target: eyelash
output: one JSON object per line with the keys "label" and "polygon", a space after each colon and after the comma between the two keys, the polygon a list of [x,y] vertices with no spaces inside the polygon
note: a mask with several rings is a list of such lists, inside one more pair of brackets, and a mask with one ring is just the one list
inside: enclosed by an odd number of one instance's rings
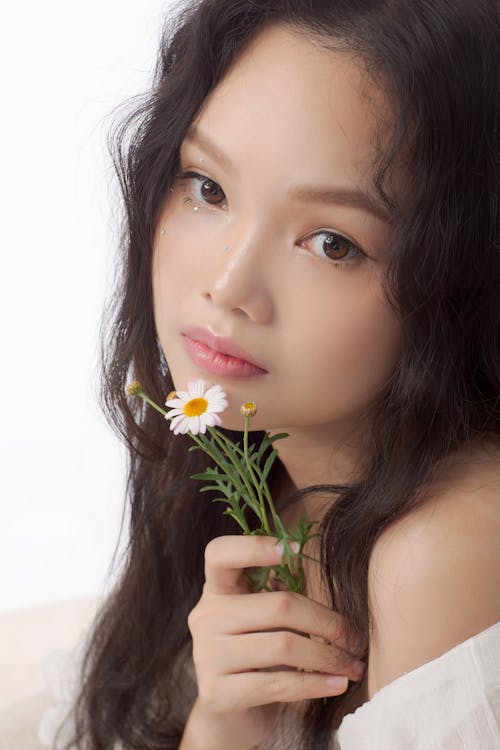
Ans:
{"label": "eyelash", "polygon": [[[350,240],[343,235],[332,230],[320,230],[307,237],[312,237],[320,235],[326,235],[332,237],[337,237],[344,241],[355,254],[351,259],[345,260],[335,260],[326,256],[322,258],[313,254],[314,258],[320,261],[325,261],[330,264],[342,269],[347,270],[355,264],[363,259],[367,258],[366,254],[356,245]],[[208,181],[218,188],[223,192],[221,187],[217,182],[206,176],[196,172],[188,171],[188,172],[177,174],[176,178],[183,183],[188,182],[191,178],[201,183]],[[188,196],[183,201],[184,205],[189,205],[193,204],[212,207],[223,205],[225,200],[218,204],[211,204],[195,200]]]}

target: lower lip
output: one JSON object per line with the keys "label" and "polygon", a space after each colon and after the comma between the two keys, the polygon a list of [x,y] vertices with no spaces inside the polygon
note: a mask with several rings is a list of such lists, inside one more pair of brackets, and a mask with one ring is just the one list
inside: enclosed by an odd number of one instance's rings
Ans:
{"label": "lower lip", "polygon": [[208,372],[218,375],[227,376],[236,376],[241,377],[266,374],[266,371],[244,360],[233,357],[216,351],[204,344],[194,340],[183,334],[183,341],[186,349],[193,361],[199,366]]}

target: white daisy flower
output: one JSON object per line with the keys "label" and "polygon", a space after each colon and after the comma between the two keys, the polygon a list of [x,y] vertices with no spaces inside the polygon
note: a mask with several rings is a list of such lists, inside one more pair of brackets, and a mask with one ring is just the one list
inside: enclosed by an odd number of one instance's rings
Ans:
{"label": "white daisy flower", "polygon": [[165,414],[165,418],[171,420],[170,429],[176,434],[185,434],[190,432],[194,435],[206,432],[207,425],[213,426],[223,424],[217,412],[223,412],[228,405],[225,394],[220,385],[211,386],[205,393],[205,381],[201,379],[188,383],[188,391],[178,391],[170,393],[167,397],[165,405],[173,408]]}

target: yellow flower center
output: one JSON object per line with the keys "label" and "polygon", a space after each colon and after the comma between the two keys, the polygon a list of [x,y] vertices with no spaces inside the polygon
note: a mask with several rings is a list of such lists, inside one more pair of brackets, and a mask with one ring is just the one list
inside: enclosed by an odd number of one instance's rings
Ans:
{"label": "yellow flower center", "polygon": [[204,398],[194,398],[187,402],[184,407],[184,412],[186,416],[190,417],[199,416],[205,412],[206,412],[208,405],[208,401]]}

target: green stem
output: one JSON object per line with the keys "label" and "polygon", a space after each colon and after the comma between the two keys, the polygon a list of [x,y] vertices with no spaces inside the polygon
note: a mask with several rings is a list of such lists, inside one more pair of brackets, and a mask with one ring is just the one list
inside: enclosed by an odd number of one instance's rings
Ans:
{"label": "green stem", "polygon": [[[266,481],[262,481],[263,473],[259,466],[255,463],[255,470],[259,476],[274,520],[276,530],[281,532],[281,538],[283,539],[287,553],[291,555],[288,545],[287,533],[275,509],[273,501]],[[249,465],[248,444],[244,442],[244,446],[245,450],[242,452],[231,440],[221,433],[221,438],[236,449],[240,454],[245,456],[247,466]],[[256,482],[257,489],[262,503],[262,507],[264,508],[259,486]],[[245,429],[245,436],[247,439],[247,430]],[[267,522],[267,517],[264,510],[264,514]]]}
{"label": "green stem", "polygon": [[[256,481],[248,452],[248,430],[249,416],[245,419],[244,448],[243,452],[227,437],[219,433],[217,429],[207,426],[208,430],[228,457],[243,481],[248,493],[247,503],[263,523],[267,534],[272,535],[265,509],[265,505],[262,497],[260,485],[261,483],[272,514],[276,530],[281,532],[281,537],[284,542],[286,553],[290,554],[287,534],[275,509],[266,480],[262,482],[263,473],[256,464],[255,469],[261,480],[260,484]],[[263,518],[261,518],[256,506],[255,495],[244,474],[241,470],[241,466],[235,458],[236,451],[244,456],[248,472],[257,490],[258,496],[258,507],[261,511]],[[209,454],[213,461],[226,473],[226,468],[211,451],[209,442],[201,439],[196,435],[189,433],[202,450]],[[136,391],[138,395],[165,418],[167,412],[157,404],[141,390]],[[249,529],[245,530],[242,523],[238,520],[245,533],[250,533]],[[241,486],[236,489],[243,495]]]}
{"label": "green stem", "polygon": [[[246,456],[244,451],[243,451],[226,436],[222,433],[219,432],[218,434],[222,440],[224,440],[229,448],[233,448],[236,452],[240,454],[240,456],[245,458],[248,466],[249,459],[248,450]],[[255,469],[259,475],[262,481],[263,473],[259,466],[255,463]],[[257,490],[259,491],[259,487],[257,485]],[[259,492],[259,496],[261,497],[260,492]]]}
{"label": "green stem", "polygon": [[[263,483],[263,488],[274,520],[276,531],[284,543],[284,548],[289,557],[289,564],[294,559],[288,545],[288,538],[287,533],[282,523],[280,518],[275,509],[273,501],[266,480]],[[257,471],[262,478],[262,473],[258,467],[256,467]]]}
{"label": "green stem", "polygon": [[149,404],[161,414],[164,416],[166,415],[166,411],[164,410],[151,399],[141,390],[136,394],[140,396]]}
{"label": "green stem", "polygon": [[[226,468],[211,451],[210,444],[207,442],[205,442],[192,433],[189,433],[193,440],[199,445],[201,449],[205,451],[220,468],[221,468],[223,472],[227,474]],[[246,534],[251,534],[250,530],[248,526],[244,527],[239,519],[234,516],[232,517],[235,518]],[[239,494],[243,495],[243,487],[235,487],[241,493]],[[230,506],[232,501],[228,500]],[[245,518],[243,519],[245,523],[246,524]]]}
{"label": "green stem", "polygon": [[[205,452],[209,454],[213,461],[226,473],[224,465],[218,461],[217,457],[210,451],[210,444],[201,440],[195,435],[193,433],[189,433],[190,435],[195,441]],[[166,417],[166,411],[164,410],[141,390],[136,394],[142,397],[142,398],[162,415]],[[243,488],[242,486],[235,488],[242,493]],[[208,429],[211,430],[210,426]],[[236,464],[234,465],[238,468]]]}
{"label": "green stem", "polygon": [[251,535],[251,531],[246,522],[246,519],[238,517],[235,513],[230,513],[231,517],[237,522],[242,529],[244,534],[247,535]]}
{"label": "green stem", "polygon": [[244,456],[248,471],[257,490],[259,498],[259,504],[262,511],[264,523],[266,530],[269,530],[269,524],[265,508],[265,505],[259,484],[256,479],[250,461],[248,451],[248,427],[251,417],[245,417],[244,440]]}
{"label": "green stem", "polygon": [[[221,433],[219,433],[221,438],[225,441],[232,447],[242,456],[245,456],[247,463],[248,464],[249,457],[247,452],[246,457],[244,452],[227,437]],[[275,521],[278,517],[274,508],[274,506],[268,489],[267,482],[264,481],[263,486],[266,493],[266,497]],[[258,464],[255,464],[255,469],[259,476],[262,481],[263,473]]]}
{"label": "green stem", "polygon": [[257,511],[255,507],[256,501],[251,485],[249,484],[245,475],[241,470],[241,466],[235,458],[233,453],[231,452],[232,448],[237,447],[230,440],[231,447],[228,446],[224,440],[222,440],[217,429],[209,426],[208,425],[207,429],[231,461],[245,484],[248,494],[248,499],[247,501],[250,506],[258,516],[261,523],[264,521],[266,532],[271,536],[271,532],[266,517],[262,519]]}
{"label": "green stem", "polygon": [[[222,470],[227,477],[227,472],[226,468],[222,462],[220,462],[216,455],[212,452],[210,444],[208,441],[206,442],[202,439],[192,433],[188,433],[192,438],[212,459]],[[238,492],[243,496],[244,494],[244,487],[241,485],[237,486],[235,485]]]}

